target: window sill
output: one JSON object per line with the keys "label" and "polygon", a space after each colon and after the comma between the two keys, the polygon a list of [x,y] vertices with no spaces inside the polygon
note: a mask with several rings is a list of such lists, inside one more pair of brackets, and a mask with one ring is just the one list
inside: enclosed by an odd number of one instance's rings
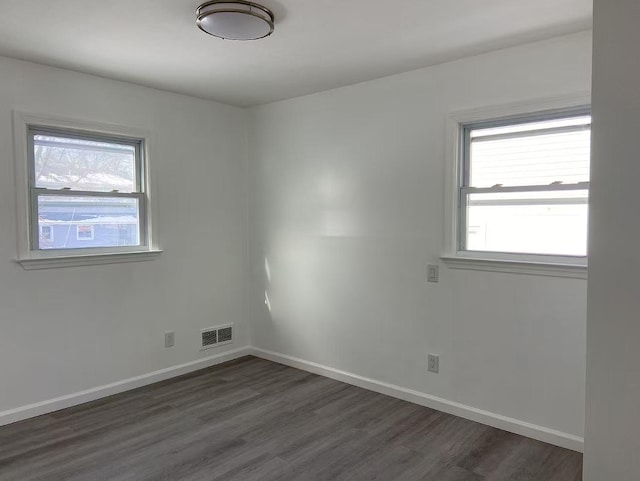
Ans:
{"label": "window sill", "polygon": [[119,253],[96,254],[82,255],[47,257],[17,259],[16,261],[26,270],[46,269],[109,264],[135,262],[150,261],[158,258],[163,251],[161,250],[152,250],[148,251],[138,251]]}
{"label": "window sill", "polygon": [[446,256],[440,257],[446,265],[453,269],[459,269],[507,273],[568,278],[583,279],[587,279],[588,269],[585,265],[550,263],[479,258]]}

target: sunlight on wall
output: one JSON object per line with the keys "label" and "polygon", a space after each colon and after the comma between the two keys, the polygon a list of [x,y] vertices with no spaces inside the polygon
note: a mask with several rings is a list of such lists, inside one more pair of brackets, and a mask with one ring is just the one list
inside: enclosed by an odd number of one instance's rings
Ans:
{"label": "sunlight on wall", "polygon": [[268,283],[272,282],[271,281],[271,272],[268,259],[266,256],[264,261],[265,265],[265,272]]}
{"label": "sunlight on wall", "polygon": [[267,307],[270,313],[272,311],[271,304],[268,294],[268,293],[265,289],[264,296],[264,302]]}

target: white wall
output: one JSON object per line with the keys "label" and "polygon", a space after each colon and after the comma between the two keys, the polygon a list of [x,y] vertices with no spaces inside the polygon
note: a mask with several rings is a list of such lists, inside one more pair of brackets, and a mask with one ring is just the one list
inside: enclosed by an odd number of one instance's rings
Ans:
{"label": "white wall", "polygon": [[[441,269],[440,284],[426,283],[426,263],[438,262],[443,249],[445,119],[450,111],[584,92],[590,90],[591,64],[591,33],[586,33],[501,51],[254,109],[250,128],[252,172],[252,341],[255,346],[425,393],[579,437],[583,435],[585,372],[586,284],[585,280]],[[440,354],[440,375],[427,373],[427,352]],[[265,289],[270,297],[271,313],[263,302]],[[269,265],[270,281],[265,272],[265,258]]]}
{"label": "white wall", "polygon": [[[237,339],[230,349],[249,342],[244,310],[246,218],[245,186],[246,148],[246,113],[240,109],[123,83],[7,59],[0,60],[0,412],[195,360],[214,352],[199,353],[199,328],[234,321]],[[14,261],[17,254],[12,121],[12,109],[136,127],[155,131],[157,143],[150,167],[158,185],[160,247],[165,251],[159,259],[150,262],[25,271]],[[164,349],[163,332],[168,329],[176,331],[176,347]]]}
{"label": "white wall", "polygon": [[[451,111],[589,91],[591,34],[585,33],[502,51],[246,111],[232,107],[104,79],[0,58],[0,280],[0,412],[195,360],[212,353],[197,351],[199,328],[233,321],[237,327],[235,347],[254,345],[580,437],[583,433],[586,283],[582,280],[442,269],[440,284],[426,284],[426,263],[437,262],[443,249],[445,117]],[[153,262],[26,271],[13,261],[17,254],[11,115],[13,109],[131,126],[155,131],[157,143],[151,169],[158,182],[160,243],[166,253]],[[247,300],[246,129],[250,116],[251,290]],[[426,373],[426,352],[441,355],[441,374]],[[176,347],[163,349],[163,331],[176,330]],[[264,290],[270,294],[271,312],[264,305]],[[269,262],[270,281],[265,272],[265,258]],[[247,301],[253,329],[247,324]]]}
{"label": "white wall", "polygon": [[640,312],[640,251],[638,247],[640,238],[640,211],[638,207],[638,186],[640,179],[640,158],[638,144],[640,125],[640,58],[636,52],[640,41],[640,3],[636,0],[595,0],[594,5],[594,63],[593,92],[592,191],[590,219],[590,262],[588,295],[586,432],[584,481],[637,481],[640,477],[640,457],[637,452],[640,435]]}

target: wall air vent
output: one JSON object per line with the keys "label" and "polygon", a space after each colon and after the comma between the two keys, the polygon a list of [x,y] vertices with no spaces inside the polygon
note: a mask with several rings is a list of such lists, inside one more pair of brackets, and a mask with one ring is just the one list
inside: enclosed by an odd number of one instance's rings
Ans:
{"label": "wall air vent", "polygon": [[226,342],[230,342],[232,339],[232,327],[231,326],[218,329],[218,342],[221,343]]}
{"label": "wall air vent", "polygon": [[212,347],[218,343],[217,334],[217,329],[211,329],[209,330],[204,330],[201,332],[202,340],[201,338],[202,344],[202,348],[207,348]]}
{"label": "wall air vent", "polygon": [[201,350],[209,349],[234,342],[233,341],[233,329],[232,325],[223,325],[225,326],[220,326],[208,328],[201,331]]}

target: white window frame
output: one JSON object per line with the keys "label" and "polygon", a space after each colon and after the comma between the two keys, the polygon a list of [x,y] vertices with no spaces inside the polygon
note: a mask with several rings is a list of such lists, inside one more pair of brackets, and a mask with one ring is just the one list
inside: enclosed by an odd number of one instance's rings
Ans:
{"label": "white window frame", "polygon": [[463,226],[464,218],[461,192],[464,176],[464,156],[463,133],[465,126],[472,124],[489,124],[493,122],[502,122],[506,119],[533,119],[558,112],[583,113],[590,107],[590,93],[580,93],[575,95],[459,111],[450,114],[447,123],[447,147],[445,173],[445,227],[443,260],[450,268],[574,278],[587,279],[587,257],[581,257],[550,255],[468,251],[462,249],[461,235],[463,235]]}
{"label": "white window frame", "polygon": [[[18,235],[18,255],[16,259],[26,270],[61,267],[153,260],[162,252],[157,246],[157,223],[152,215],[156,212],[154,195],[155,191],[150,171],[150,159],[153,146],[153,134],[145,130],[124,126],[98,123],[60,117],[14,111],[14,149],[15,153]],[[33,183],[32,173],[34,168],[32,133],[40,130],[46,133],[64,133],[93,140],[120,141],[139,144],[137,174],[141,183],[139,193],[128,194],[122,193],[98,193],[74,191],[64,191],[69,195],[98,195],[134,197],[139,198],[140,234],[140,246],[117,246],[105,248],[49,249],[38,250],[36,234],[40,232],[37,226],[36,203],[38,194],[46,193],[46,189],[37,189]],[[57,196],[62,191],[56,190]]]}

